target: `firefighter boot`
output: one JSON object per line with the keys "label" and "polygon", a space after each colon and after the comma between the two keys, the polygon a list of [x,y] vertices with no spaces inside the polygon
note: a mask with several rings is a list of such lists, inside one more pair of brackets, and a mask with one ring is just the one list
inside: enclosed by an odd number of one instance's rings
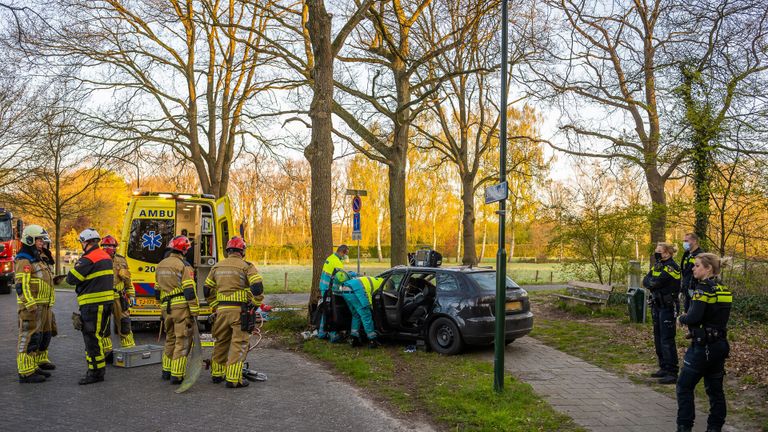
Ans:
{"label": "firefighter boot", "polygon": [[174,385],[178,385],[182,383],[184,378],[183,377],[179,377],[171,376],[170,379],[170,384]]}
{"label": "firefighter boot", "polygon": [[88,370],[85,376],[79,380],[78,385],[86,385],[104,381],[104,368],[100,368],[93,370]]}
{"label": "firefighter boot", "polygon": [[37,354],[37,358],[38,366],[37,364],[38,369],[47,370],[55,370],[56,366],[48,359],[48,351],[46,350]]}
{"label": "firefighter boot", "polygon": [[171,372],[169,371],[164,371],[166,370],[162,371],[162,379],[167,381],[171,379]]}
{"label": "firefighter boot", "polygon": [[246,380],[242,380],[239,382],[235,383],[228,381],[226,383],[226,387],[229,388],[238,388],[247,387],[250,383]]}
{"label": "firefighter boot", "polygon": [[43,375],[35,374],[37,373],[26,376],[19,375],[19,382],[22,383],[41,383],[46,381],[46,379]]}
{"label": "firefighter boot", "polygon": [[39,368],[35,370],[35,374],[40,375],[47,379],[48,377],[49,379],[52,375],[52,374],[43,370],[41,369],[43,368]]}

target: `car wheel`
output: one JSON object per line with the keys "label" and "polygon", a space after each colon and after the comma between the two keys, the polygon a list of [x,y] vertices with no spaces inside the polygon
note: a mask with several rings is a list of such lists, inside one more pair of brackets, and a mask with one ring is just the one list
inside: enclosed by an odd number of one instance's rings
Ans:
{"label": "car wheel", "polygon": [[0,294],[10,294],[11,290],[11,283],[9,282],[3,282],[5,283],[0,283]]}
{"label": "car wheel", "polygon": [[459,354],[463,347],[463,343],[460,332],[457,326],[452,320],[445,317],[441,317],[433,321],[429,328],[429,343],[431,348],[435,351],[442,354],[449,355]]}
{"label": "car wheel", "polygon": [[509,345],[513,343],[516,339],[507,339],[509,340],[505,340],[505,345]]}

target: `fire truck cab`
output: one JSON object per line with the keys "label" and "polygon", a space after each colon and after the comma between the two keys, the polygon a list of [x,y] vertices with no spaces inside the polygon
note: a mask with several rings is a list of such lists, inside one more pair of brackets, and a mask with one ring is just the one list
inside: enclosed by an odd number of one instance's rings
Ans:
{"label": "fire truck cab", "polygon": [[217,199],[212,195],[152,192],[145,192],[133,195],[127,208],[118,252],[126,257],[136,293],[137,305],[130,308],[131,321],[157,321],[161,314],[161,307],[155,296],[156,266],[166,255],[168,242],[177,235],[185,235],[190,239],[192,246],[185,258],[194,268],[197,295],[201,306],[198,320],[205,321],[212,310],[206,304],[203,292],[204,282],[212,267],[219,259],[223,259],[225,245],[233,231],[230,204],[228,197]]}
{"label": "fire truck cab", "polygon": [[[4,208],[0,208],[0,294],[9,294],[14,283],[14,257],[20,247],[19,238],[23,229],[23,222],[19,219],[14,219],[12,213]],[[14,228],[14,220],[16,226]]]}

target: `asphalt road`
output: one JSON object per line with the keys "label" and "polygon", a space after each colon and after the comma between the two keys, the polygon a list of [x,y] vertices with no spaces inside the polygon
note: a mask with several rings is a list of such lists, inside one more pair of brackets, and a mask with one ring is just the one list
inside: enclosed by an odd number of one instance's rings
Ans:
{"label": "asphalt road", "polygon": [[[175,388],[160,379],[161,368],[159,364],[127,369],[108,366],[105,382],[81,387],[76,383],[86,369],[82,336],[72,328],[70,318],[76,303],[73,292],[57,292],[56,313],[60,335],[52,340],[49,357],[57,366],[52,378],[41,384],[18,384],[15,357],[17,330],[17,315],[14,295],[0,295],[0,431],[23,430],[54,431],[154,431],[253,430],[276,431],[400,431],[431,430],[430,426],[399,420],[361,395],[355,388],[339,380],[322,367],[296,354],[280,350],[256,348],[248,357],[251,367],[268,375],[268,381],[253,383],[246,389],[229,389],[211,382],[205,370],[194,387],[180,396],[172,392]],[[136,333],[137,344],[156,343],[156,333]],[[203,356],[209,357],[210,349],[206,348]]]}

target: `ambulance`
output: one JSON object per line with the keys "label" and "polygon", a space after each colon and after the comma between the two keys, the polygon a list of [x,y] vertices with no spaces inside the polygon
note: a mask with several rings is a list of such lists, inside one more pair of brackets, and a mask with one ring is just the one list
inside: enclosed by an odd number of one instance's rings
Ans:
{"label": "ambulance", "polygon": [[161,314],[161,305],[155,298],[156,266],[166,255],[168,242],[177,235],[186,235],[193,244],[185,258],[194,268],[197,296],[201,304],[199,320],[205,322],[212,309],[207,306],[203,292],[204,283],[213,265],[220,259],[224,259],[224,248],[233,230],[233,221],[228,197],[216,199],[213,195],[157,192],[141,192],[133,195],[127,207],[118,253],[126,257],[136,294],[136,305],[130,308],[131,320],[135,322],[158,321]]}

